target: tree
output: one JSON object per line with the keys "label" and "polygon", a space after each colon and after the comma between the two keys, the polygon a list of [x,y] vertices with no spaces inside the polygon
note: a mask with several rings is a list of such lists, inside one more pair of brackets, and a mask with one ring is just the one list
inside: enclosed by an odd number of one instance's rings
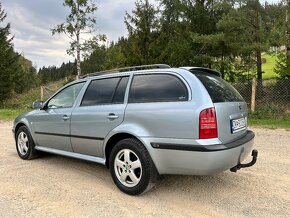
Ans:
{"label": "tree", "polygon": [[148,0],[137,0],[135,3],[135,8],[132,12],[132,14],[126,13],[125,18],[125,22],[129,35],[128,42],[128,46],[131,53],[130,56],[131,60],[131,64],[135,65],[146,64],[151,64],[155,62],[155,58],[159,55],[154,52],[155,45],[154,44],[156,38],[158,34],[157,29],[158,31],[158,25],[157,14],[158,12],[154,5],[150,4]]}
{"label": "tree", "polygon": [[191,44],[190,35],[188,29],[188,24],[184,18],[185,11],[186,7],[182,4],[180,0],[160,0],[159,8],[161,8],[160,17],[160,29],[158,34],[157,43],[157,49],[161,52],[158,58],[158,62],[168,64],[172,66],[180,66],[191,65],[190,60],[192,59],[192,55],[193,51],[189,49]]}
{"label": "tree", "polygon": [[[14,37],[10,37],[10,25],[9,23],[2,27],[0,25],[0,86],[0,103],[12,95],[13,92],[20,93],[26,91],[34,85],[35,85],[35,72],[33,67],[28,67],[27,60],[23,57],[14,51],[12,41]],[[2,5],[0,2],[0,24],[4,21],[7,15],[2,7]]]}
{"label": "tree", "polygon": [[[10,24],[7,24],[4,28],[0,27],[0,61],[1,59],[0,66],[1,71],[0,78],[0,101],[2,101],[10,96],[11,92],[13,88],[12,78],[12,74],[13,72],[10,66],[14,61],[14,55],[13,48],[11,43],[12,39],[8,37],[10,33]],[[4,21],[7,15],[2,7],[2,5],[0,2],[0,22]]]}
{"label": "tree", "polygon": [[286,19],[286,61],[288,69],[288,75],[290,75],[290,0],[287,1]]}
{"label": "tree", "polygon": [[95,72],[105,70],[104,65],[106,61],[106,50],[105,46],[100,46],[96,47],[89,57],[84,59],[84,60],[81,64],[84,74],[92,73]]}
{"label": "tree", "polygon": [[278,55],[278,60],[275,67],[274,71],[278,74],[279,74],[282,79],[285,79],[289,80],[290,78],[290,0],[286,1],[285,21],[285,34],[283,38],[282,36],[282,42],[286,43],[285,44],[285,52],[280,52]]}
{"label": "tree", "polygon": [[95,36],[87,40],[82,40],[81,35],[94,32],[94,28],[96,23],[96,19],[94,15],[98,7],[93,3],[86,0],[64,0],[63,5],[70,8],[70,14],[66,18],[66,22],[59,24],[51,30],[53,35],[57,33],[59,34],[64,33],[71,39],[69,48],[66,52],[70,55],[76,56],[77,64],[77,77],[79,78],[81,74],[81,52],[84,56],[88,51],[89,53],[93,47],[101,40],[105,40],[105,36],[101,35]]}
{"label": "tree", "polygon": [[[204,66],[214,68],[220,71],[222,78],[233,80],[236,75],[235,71],[233,69],[233,63],[235,62],[237,47],[232,41],[229,33],[231,34],[233,29],[237,29],[239,25],[240,21],[235,19],[235,17],[230,18],[232,19],[227,19],[227,15],[228,15],[235,11],[234,6],[231,1],[225,1],[210,1],[206,3],[202,4],[200,3],[193,8],[199,8],[203,7],[204,13],[200,13],[199,16],[203,17],[207,22],[211,22],[211,24],[205,28],[200,24],[195,26],[191,31],[191,38],[193,46],[197,49],[196,51],[200,58],[199,62]],[[195,22],[198,21],[194,18]]]}

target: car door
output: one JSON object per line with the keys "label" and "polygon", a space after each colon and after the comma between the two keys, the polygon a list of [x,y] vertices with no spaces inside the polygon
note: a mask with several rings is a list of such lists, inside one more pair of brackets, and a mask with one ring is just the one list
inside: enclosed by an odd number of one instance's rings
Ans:
{"label": "car door", "polygon": [[60,91],[45,104],[43,109],[37,115],[32,118],[32,124],[35,137],[36,145],[56,149],[67,151],[72,151],[70,139],[70,120],[73,107],[75,101],[79,93],[85,82],[81,82],[69,86]]}
{"label": "car door", "polygon": [[[194,106],[190,100],[189,88],[183,78],[178,76],[177,74],[164,72],[158,72],[150,74],[145,74],[140,72],[135,74],[130,87],[130,91],[128,99],[128,103],[126,109],[126,117],[125,122],[131,124],[133,123],[138,125],[147,130],[145,135],[138,135],[141,137],[174,138],[186,138],[193,134],[196,123],[193,119],[195,116]],[[193,120],[190,123],[189,120]]]}
{"label": "car door", "polygon": [[74,152],[94,156],[103,157],[103,150],[102,148],[104,139],[108,133],[123,121],[125,108],[124,99],[125,94],[128,82],[129,76],[122,77],[107,78],[92,80],[87,89],[80,104],[80,106],[75,108],[72,113],[71,126],[71,141]]}

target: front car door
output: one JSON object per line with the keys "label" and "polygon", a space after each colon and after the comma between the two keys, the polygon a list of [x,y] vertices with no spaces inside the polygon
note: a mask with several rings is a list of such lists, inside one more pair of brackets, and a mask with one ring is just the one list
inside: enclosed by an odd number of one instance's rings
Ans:
{"label": "front car door", "polygon": [[71,126],[71,141],[74,152],[94,156],[103,157],[103,142],[106,135],[123,121],[125,108],[124,99],[125,94],[129,78],[129,76],[119,77],[96,79],[91,81],[87,89],[79,106],[74,109],[72,113]]}
{"label": "front car door", "polygon": [[73,84],[63,89],[54,96],[45,104],[43,109],[36,115],[32,119],[32,124],[33,130],[35,134],[35,141],[38,146],[41,146],[56,149],[67,151],[72,151],[70,139],[70,121],[74,103],[77,97],[85,82],[81,82],[79,83]]}

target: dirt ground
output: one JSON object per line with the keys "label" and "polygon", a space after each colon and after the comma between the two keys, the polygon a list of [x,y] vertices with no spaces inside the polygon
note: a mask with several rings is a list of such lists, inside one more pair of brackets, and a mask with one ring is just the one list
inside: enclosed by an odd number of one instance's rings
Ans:
{"label": "dirt ground", "polygon": [[259,157],[256,165],[250,168],[243,169],[237,173],[226,172],[213,176],[166,176],[151,191],[136,197],[129,196],[119,191],[114,184],[107,169],[103,166],[92,163],[64,157],[49,155],[30,161],[21,160],[17,155],[11,131],[12,122],[0,122],[0,217],[129,217],[249,217],[290,217],[290,131],[262,129],[254,128],[256,135],[255,147],[259,150]]}

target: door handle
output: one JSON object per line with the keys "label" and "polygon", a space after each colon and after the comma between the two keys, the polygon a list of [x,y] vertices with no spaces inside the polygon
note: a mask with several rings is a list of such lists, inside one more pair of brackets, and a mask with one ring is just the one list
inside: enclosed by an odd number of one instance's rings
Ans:
{"label": "door handle", "polygon": [[65,121],[70,119],[70,117],[66,115],[65,115],[61,117],[63,118],[62,119]]}
{"label": "door handle", "polygon": [[111,113],[106,117],[110,120],[114,120],[120,117],[114,114],[115,113]]}

